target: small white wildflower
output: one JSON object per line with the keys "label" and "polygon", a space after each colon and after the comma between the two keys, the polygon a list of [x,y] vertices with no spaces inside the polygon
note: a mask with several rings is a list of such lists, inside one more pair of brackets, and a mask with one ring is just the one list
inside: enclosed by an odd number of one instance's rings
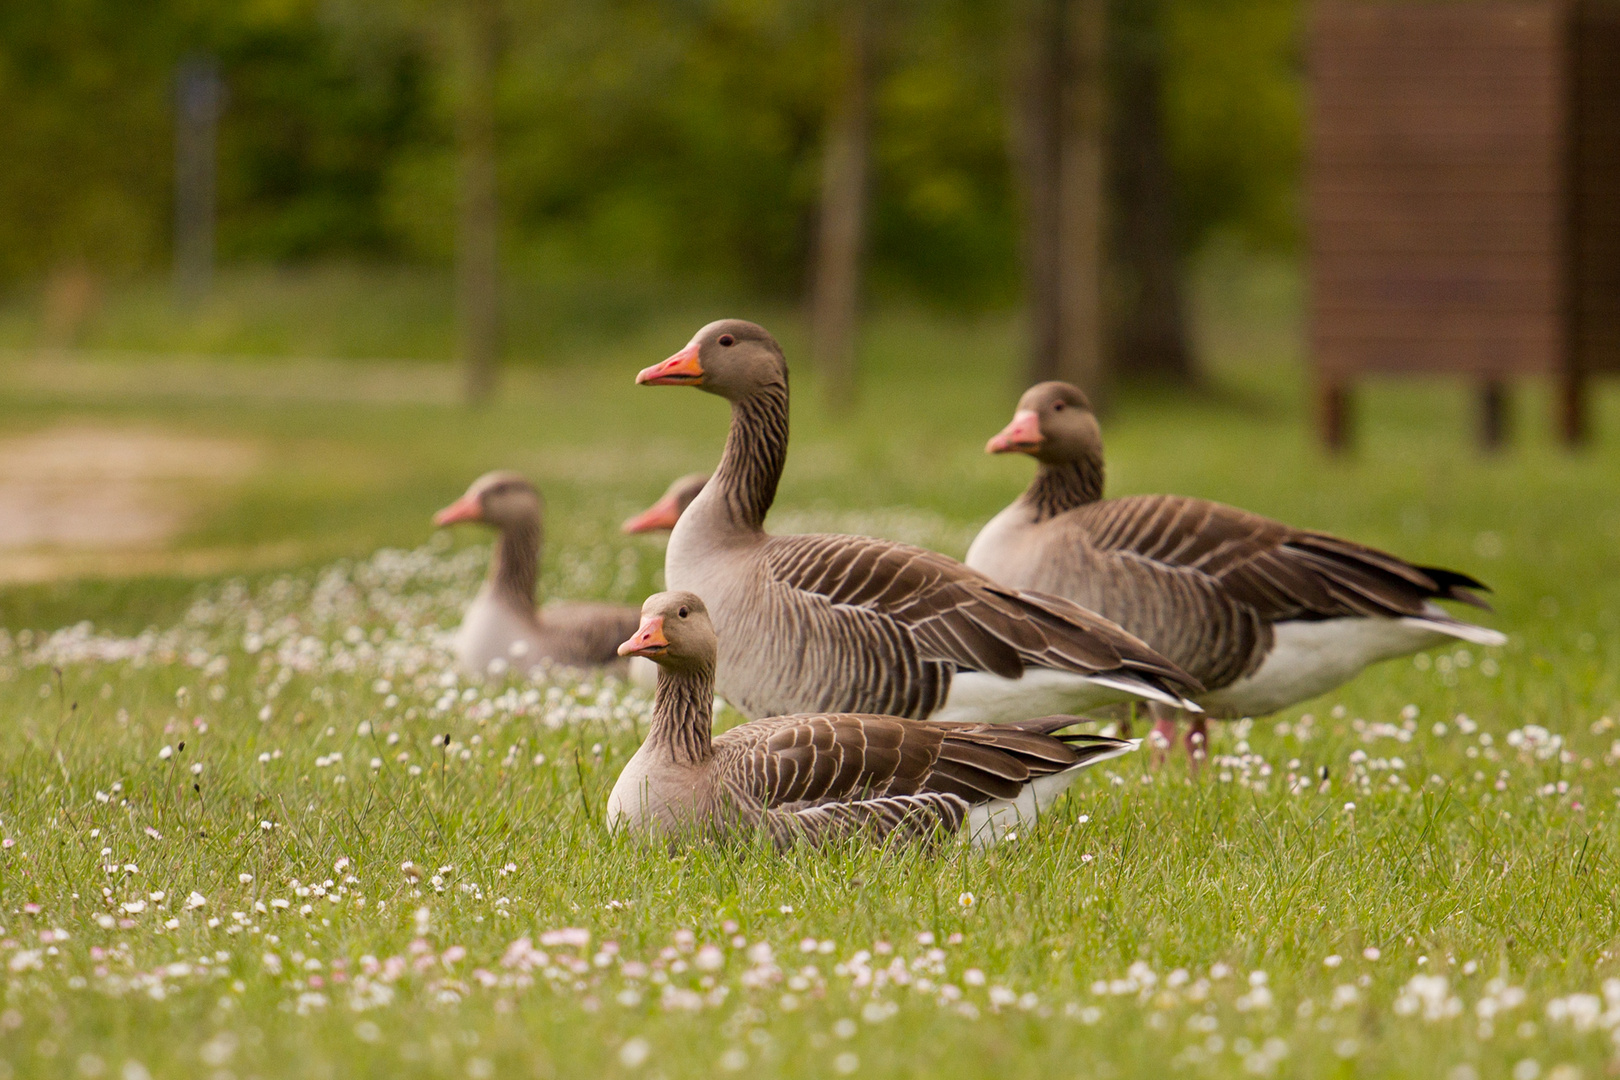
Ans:
{"label": "small white wildflower", "polygon": [[160,760],[167,760],[172,757],[174,752],[172,746],[168,745],[164,745],[159,751],[158,756]]}
{"label": "small white wildflower", "polygon": [[972,892],[963,891],[958,898],[958,905],[964,909],[970,909],[976,905],[976,898]]}
{"label": "small white wildflower", "polygon": [[651,1047],[646,1039],[639,1037],[633,1037],[625,1042],[620,1048],[619,1059],[623,1066],[630,1069],[638,1068],[647,1061],[651,1054]]}

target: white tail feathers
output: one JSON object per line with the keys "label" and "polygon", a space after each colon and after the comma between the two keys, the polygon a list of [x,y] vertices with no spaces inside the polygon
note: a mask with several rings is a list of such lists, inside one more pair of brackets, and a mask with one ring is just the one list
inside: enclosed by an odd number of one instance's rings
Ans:
{"label": "white tail feathers", "polygon": [[1505,634],[1490,628],[1448,618],[1429,618],[1409,617],[1401,620],[1409,625],[1425,629],[1485,647],[1499,647],[1505,645],[1508,639]]}
{"label": "white tail feathers", "polygon": [[974,847],[983,848],[995,845],[1009,832],[1023,826],[1033,825],[1055,800],[1077,777],[1079,772],[1094,765],[1138,751],[1142,739],[1122,740],[1121,745],[1098,753],[1060,772],[1039,777],[1025,784],[1016,799],[992,801],[972,807],[968,815],[965,836]]}

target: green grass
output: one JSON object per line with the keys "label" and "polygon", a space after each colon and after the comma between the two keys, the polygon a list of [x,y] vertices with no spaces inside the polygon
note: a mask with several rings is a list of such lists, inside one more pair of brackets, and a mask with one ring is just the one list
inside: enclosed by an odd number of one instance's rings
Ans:
{"label": "green grass", "polygon": [[[574,361],[519,372],[500,403],[476,413],[436,401],[447,384],[434,366],[359,370],[251,363],[137,367],[124,355],[55,368],[22,356],[0,380],[0,436],[70,420],[235,436],[262,447],[262,468],[237,485],[206,491],[176,553],[213,552],[246,568],[240,576],[53,583],[0,590],[0,993],[0,1076],[711,1076],[1187,1075],[1600,1077],[1615,1057],[1620,998],[1616,896],[1620,675],[1620,397],[1601,395],[1597,445],[1574,457],[1549,444],[1540,396],[1523,402],[1518,445],[1489,459],[1470,448],[1466,394],[1452,387],[1401,382],[1366,390],[1359,453],[1337,461],[1318,453],[1303,422],[1286,278],[1206,289],[1205,339],[1214,382],[1198,396],[1127,390],[1107,420],[1113,493],[1168,490],[1214,497],[1478,574],[1494,585],[1505,650],[1461,649],[1378,667],[1335,694],[1252,724],[1220,725],[1202,777],[1132,759],[1085,775],[1052,818],[991,853],[689,851],[673,857],[605,834],[602,802],[645,721],[645,698],[613,682],[470,686],[446,678],[441,639],[481,570],[477,536],[430,541],[426,518],[484,468],[512,465],[536,476],[548,498],[547,592],[637,600],[656,585],[662,545],[614,529],[676,474],[712,464],[726,425],[723,403],[692,391],[634,388],[632,372],[678,347],[694,327],[681,315],[576,336]],[[873,320],[861,407],[828,416],[800,364],[794,443],[777,515],[792,526],[891,531],[959,554],[979,523],[1017,493],[1029,468],[979,451],[1017,398],[1011,326],[890,312]],[[775,312],[791,357],[803,352],[795,321]],[[541,941],[565,927],[589,932],[588,946]]]}

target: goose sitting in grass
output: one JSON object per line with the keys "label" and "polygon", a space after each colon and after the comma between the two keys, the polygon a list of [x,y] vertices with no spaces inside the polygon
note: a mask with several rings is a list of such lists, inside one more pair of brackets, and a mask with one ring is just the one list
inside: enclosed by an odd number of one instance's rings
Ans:
{"label": "goose sitting in grass", "polygon": [[719,468],[675,524],[664,565],[668,585],[704,596],[720,638],[716,685],[724,699],[750,717],[824,711],[888,714],[916,719],[1002,721],[1077,711],[1093,705],[1138,696],[1195,708],[1181,693],[1197,686],[1185,673],[1129,633],[1069,601],[1005,587],[945,556],[894,542],[852,535],[769,535],[764,530],[788,449],[788,371],[781,349],[769,333],[754,323],[730,319],[705,326],[675,355],[637,375],[640,384],[696,386],[729,400],[733,417]]}
{"label": "goose sitting in grass", "polygon": [[525,671],[542,662],[585,668],[598,666],[627,667],[617,654],[617,645],[638,626],[639,613],[633,606],[591,602],[558,602],[537,610],[535,595],[540,560],[542,503],[539,493],[523,475],[508,471],[494,471],[477,478],[463,496],[434,516],[434,525],[442,527],[461,522],[478,522],[494,528],[498,535],[489,572],[455,636],[454,649],[459,666],[471,676],[498,674],[510,668]]}
{"label": "goose sitting in grass", "polygon": [[825,713],[761,719],[712,735],[717,637],[707,609],[695,593],[674,591],[654,595],[643,605],[639,628],[617,651],[658,664],[653,718],[648,734],[615,783],[607,805],[608,826],[667,839],[765,834],[778,846],[817,845],[853,837],[907,841],[960,833],[977,845],[990,845],[1011,829],[1035,821],[1085,767],[1132,751],[1137,743],[1090,734],[1059,734],[1079,720],[1064,715],[1005,724],[929,723],[892,716]]}
{"label": "goose sitting in grass", "polygon": [[708,473],[692,473],[677,478],[657,501],[645,510],[625,521],[622,526],[622,531],[627,534],[672,530],[682,514],[701,491],[710,478]]}
{"label": "goose sitting in grass", "polygon": [[[971,546],[965,562],[1006,586],[1058,594],[1116,621],[1197,678],[1205,689],[1193,696],[1209,716],[1232,718],[1268,714],[1336,688],[1369,665],[1455,639],[1495,647],[1506,641],[1500,632],[1457,619],[1436,604],[1441,599],[1489,609],[1472,591],[1486,588],[1464,573],[1413,564],[1353,541],[1295,528],[1228,505],[1192,498],[1157,494],[1103,500],[1104,464],[1100,428],[1085,396],[1071,384],[1047,381],[1025,392],[1010,423],[986,445],[989,453],[1025,452],[1038,462],[1035,478],[1023,495],[986,525]],[[1167,749],[1176,734],[1175,711],[1155,704],[1155,743]],[[1188,736],[1189,754],[1204,749],[1205,717],[1196,716]]]}

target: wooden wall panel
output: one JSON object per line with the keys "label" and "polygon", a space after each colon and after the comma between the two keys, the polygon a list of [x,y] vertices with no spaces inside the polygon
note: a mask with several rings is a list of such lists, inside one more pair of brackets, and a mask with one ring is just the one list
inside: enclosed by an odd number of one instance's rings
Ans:
{"label": "wooden wall panel", "polygon": [[1568,11],[1556,0],[1400,4],[1330,0],[1315,7],[1311,37],[1312,139],[1307,195],[1311,225],[1312,333],[1317,363],[1325,373],[1442,372],[1495,376],[1556,370],[1565,341],[1566,111],[1565,52]]}
{"label": "wooden wall panel", "polygon": [[1588,1],[1579,11],[1574,56],[1576,95],[1572,165],[1575,205],[1574,222],[1574,288],[1576,360],[1586,371],[1620,371],[1620,3]]}

